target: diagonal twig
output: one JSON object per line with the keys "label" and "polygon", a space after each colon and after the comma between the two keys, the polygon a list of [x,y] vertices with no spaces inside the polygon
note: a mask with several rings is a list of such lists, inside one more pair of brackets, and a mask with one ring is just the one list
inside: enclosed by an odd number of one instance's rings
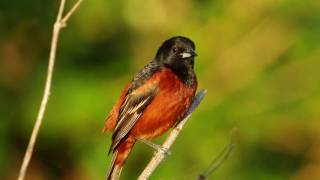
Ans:
{"label": "diagonal twig", "polygon": [[37,116],[27,148],[24,157],[20,170],[18,178],[18,180],[24,180],[26,172],[32,156],[37,137],[41,126],[46,108],[49,98],[54,66],[56,57],[56,53],[57,45],[59,37],[60,30],[65,27],[67,21],[79,6],[81,4],[82,0],[78,0],[77,2],[66,15],[66,16],[63,17],[63,12],[65,8],[65,4],[66,0],[61,0],[56,20],[54,24],[50,51],[48,68],[45,86],[43,95],[40,107]]}
{"label": "diagonal twig", "polygon": [[234,138],[235,133],[237,133],[237,128],[233,128],[231,131],[230,143],[226,146],[222,152],[215,158],[204,172],[199,175],[198,180],[204,180],[206,179],[222,165],[227,159],[235,147],[235,143]]}
{"label": "diagonal twig", "polygon": [[[195,97],[190,107],[183,120],[179,122],[179,124],[172,130],[170,134],[165,141],[162,146],[164,149],[168,149],[169,150],[171,146],[172,146],[176,139],[179,134],[187,121],[190,117],[193,112],[197,107],[200,103],[204,97],[207,91],[205,90],[201,90]],[[164,159],[165,158],[165,154],[162,152],[158,150],[155,154],[151,160],[140,175],[138,179],[139,180],[144,180],[148,179],[158,166]]]}

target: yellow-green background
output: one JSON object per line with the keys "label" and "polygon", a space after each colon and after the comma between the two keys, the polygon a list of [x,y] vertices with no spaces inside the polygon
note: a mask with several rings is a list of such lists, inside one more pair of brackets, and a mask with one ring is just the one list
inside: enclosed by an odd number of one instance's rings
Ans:
{"label": "yellow-green background", "polygon": [[[158,168],[151,179],[195,179],[221,151],[229,141],[229,131],[236,126],[239,130],[236,137],[237,145],[230,157],[209,179],[253,180],[305,179],[310,180],[320,180],[320,0],[176,0],[150,1],[136,0],[86,0],[69,22],[67,28],[62,30],[58,46],[57,57],[50,99],[44,121],[26,179],[35,180],[68,179],[87,180],[104,179],[111,158],[106,155],[110,144],[110,134],[101,134],[105,118],[124,86],[140,68],[152,58],[160,44],[167,38],[177,35],[184,35],[195,41],[198,55],[195,64],[200,89],[208,89],[207,95],[186,126],[171,150],[172,154]],[[57,12],[59,1],[25,0],[8,1],[1,0],[0,8],[0,179],[16,179],[18,171],[41,100],[45,79],[53,23]],[[152,156],[152,149],[137,143],[123,171],[123,179],[135,179]],[[68,8],[76,1],[68,1]]]}

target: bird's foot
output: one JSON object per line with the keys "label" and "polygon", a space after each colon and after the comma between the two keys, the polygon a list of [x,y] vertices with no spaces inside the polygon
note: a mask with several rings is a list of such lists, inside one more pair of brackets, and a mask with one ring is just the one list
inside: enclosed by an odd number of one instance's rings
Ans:
{"label": "bird's foot", "polygon": [[165,156],[167,156],[171,154],[170,150],[169,149],[162,146],[154,143],[148,140],[143,139],[141,138],[137,138],[137,140],[147,145],[155,150],[159,152]]}
{"label": "bird's foot", "polygon": [[159,149],[158,150],[162,155],[166,157],[166,156],[171,155],[171,151],[169,150],[170,149],[159,145]]}

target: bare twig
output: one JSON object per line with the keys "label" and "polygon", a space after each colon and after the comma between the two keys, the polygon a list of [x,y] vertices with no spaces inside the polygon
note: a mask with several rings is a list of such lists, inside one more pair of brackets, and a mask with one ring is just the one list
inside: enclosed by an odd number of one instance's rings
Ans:
{"label": "bare twig", "polygon": [[66,25],[66,23],[69,19],[79,7],[82,2],[82,0],[78,0],[74,5],[60,21],[60,22],[64,28]]}
{"label": "bare twig", "polygon": [[[165,141],[162,146],[164,149],[168,149],[169,150],[172,145],[175,141],[177,137],[187,121],[190,117],[193,112],[202,100],[204,97],[206,93],[206,90],[201,90],[196,96],[189,109],[184,119],[172,130],[170,134]],[[165,154],[162,152],[158,150],[153,157],[142,173],[140,175],[138,179],[139,180],[144,180],[148,179],[155,170],[160,163],[162,162],[165,157]]]}
{"label": "bare twig", "polygon": [[231,137],[230,142],[218,156],[216,157],[205,171],[199,175],[198,180],[204,180],[206,179],[222,165],[229,156],[235,147],[234,136],[234,135],[237,131],[237,128],[233,128],[231,131]]}
{"label": "bare twig", "polygon": [[57,44],[59,36],[60,30],[65,27],[67,21],[79,6],[81,4],[82,0],[78,0],[76,4],[73,7],[66,15],[67,16],[62,17],[65,6],[65,4],[66,0],[61,0],[59,9],[55,23],[54,22],[53,33],[51,43],[51,47],[50,52],[48,68],[46,80],[43,97],[41,103],[37,117],[28,145],[20,170],[18,178],[18,180],[24,180],[29,163],[33,153],[33,151],[38,134],[39,130],[41,126],[46,108],[49,98],[53,73],[54,66],[56,55]]}

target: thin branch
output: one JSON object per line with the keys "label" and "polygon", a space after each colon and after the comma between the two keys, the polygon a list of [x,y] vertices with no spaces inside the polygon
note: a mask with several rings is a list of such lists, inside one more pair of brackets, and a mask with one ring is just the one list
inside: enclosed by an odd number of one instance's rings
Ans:
{"label": "thin branch", "polygon": [[65,5],[66,0],[61,0],[60,5],[56,19],[56,22],[60,22],[60,21],[62,18],[63,13]]}
{"label": "thin branch", "polygon": [[79,0],[67,14],[64,18],[63,15],[66,0],[61,0],[59,10],[58,12],[56,21],[53,28],[53,33],[51,42],[51,46],[49,60],[48,68],[45,86],[43,95],[41,103],[34,127],[30,138],[20,170],[18,178],[18,180],[24,180],[25,178],[26,172],[32,156],[37,137],[42,123],[47,104],[49,99],[52,79],[56,54],[57,45],[59,37],[60,30],[64,27],[67,21],[70,17],[75,11],[82,1],[83,0]]}
{"label": "thin branch", "polygon": [[62,21],[60,21],[63,27],[66,26],[66,23],[73,14],[79,7],[83,0],[78,0],[70,10],[61,20]]}
{"label": "thin branch", "polygon": [[199,175],[198,180],[204,180],[206,179],[222,165],[227,159],[235,147],[235,144],[234,137],[238,130],[237,128],[233,128],[231,131],[230,136],[230,142],[224,149],[212,162],[204,172]]}
{"label": "thin branch", "polygon": [[[193,112],[197,107],[200,103],[204,97],[206,93],[206,90],[201,90],[195,97],[195,98],[190,107],[184,119],[172,130],[170,134],[165,141],[162,146],[165,149],[169,150],[171,146],[172,146],[176,139],[179,134],[187,121],[190,117]],[[138,179],[139,180],[144,180],[148,179],[158,166],[164,159],[165,158],[165,154],[162,152],[158,150],[153,157],[146,167],[140,175]]]}

